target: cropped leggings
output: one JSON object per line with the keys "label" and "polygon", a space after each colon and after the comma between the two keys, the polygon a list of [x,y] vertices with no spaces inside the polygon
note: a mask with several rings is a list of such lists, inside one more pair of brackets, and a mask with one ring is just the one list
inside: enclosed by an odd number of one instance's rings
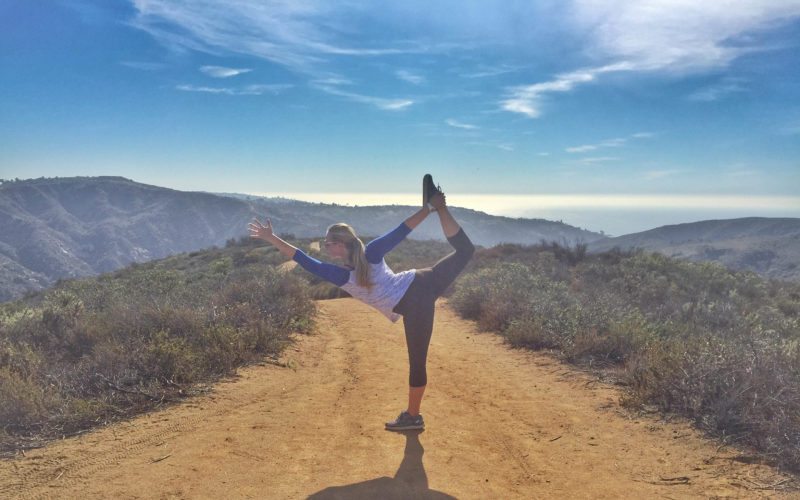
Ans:
{"label": "cropped leggings", "polygon": [[409,385],[413,387],[421,387],[427,385],[426,361],[428,349],[432,333],[435,304],[436,299],[442,294],[464,268],[474,253],[474,246],[461,228],[458,233],[447,239],[455,251],[442,259],[430,268],[416,270],[415,277],[403,297],[393,310],[403,316],[410,366]]}

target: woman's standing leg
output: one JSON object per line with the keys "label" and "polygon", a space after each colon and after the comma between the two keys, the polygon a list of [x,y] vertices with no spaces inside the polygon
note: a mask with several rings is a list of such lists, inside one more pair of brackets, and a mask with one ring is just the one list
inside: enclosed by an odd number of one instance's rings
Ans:
{"label": "woman's standing leg", "polygon": [[447,208],[443,195],[436,195],[431,200],[431,204],[436,208],[444,234],[456,251],[441,260],[423,276],[421,282],[425,288],[425,298],[408,307],[414,311],[408,315],[408,323],[405,314],[404,319],[411,371],[409,393],[408,413],[413,416],[418,415],[427,382],[426,371],[426,361],[433,325],[435,300],[447,288],[466,265],[474,252],[474,247],[457,222]]}
{"label": "woman's standing leg", "polygon": [[471,242],[447,208],[444,195],[440,193],[431,197],[430,204],[437,210],[444,235],[455,251],[439,261],[432,269],[418,270],[413,283],[394,310],[403,315],[410,366],[408,408],[395,421],[386,423],[388,429],[421,428],[424,424],[420,415],[420,406],[427,384],[426,361],[432,332],[436,297],[441,295],[463,269],[474,253],[474,247]]}
{"label": "woman's standing leg", "polygon": [[410,369],[409,374],[409,393],[407,410],[410,415],[416,417],[420,412],[420,406],[427,384],[427,372],[426,367],[428,350],[432,333],[433,323],[434,298],[426,294],[425,298],[414,305],[414,312],[404,317],[404,323],[408,352]]}

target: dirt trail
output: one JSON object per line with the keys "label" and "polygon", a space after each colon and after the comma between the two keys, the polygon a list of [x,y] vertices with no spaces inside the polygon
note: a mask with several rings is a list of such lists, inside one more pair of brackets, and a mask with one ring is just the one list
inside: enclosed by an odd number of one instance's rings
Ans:
{"label": "dirt trail", "polygon": [[282,499],[451,498],[468,499],[561,498],[797,498],[797,494],[776,493],[759,487],[787,480],[764,466],[743,463],[732,449],[719,449],[683,424],[669,424],[647,418],[626,418],[617,405],[619,393],[546,357],[505,347],[496,336],[477,332],[472,323],[458,319],[447,307],[439,306],[429,358],[429,387],[423,406],[427,429],[421,433],[394,433],[383,430],[383,422],[394,417],[406,402],[407,362],[402,325],[389,323],[383,316],[350,298],[320,302],[319,334],[304,337],[284,355],[297,370],[268,365],[244,369],[237,378],[217,386],[214,392],[174,407],[75,438],[63,440],[13,460],[0,461],[0,498],[269,498]]}

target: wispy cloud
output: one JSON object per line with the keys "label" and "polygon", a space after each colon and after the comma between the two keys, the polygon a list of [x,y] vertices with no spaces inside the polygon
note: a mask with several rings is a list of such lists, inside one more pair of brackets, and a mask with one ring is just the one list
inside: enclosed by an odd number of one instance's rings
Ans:
{"label": "wispy cloud", "polygon": [[586,158],[582,158],[580,161],[583,163],[592,164],[597,163],[615,161],[620,159],[617,157],[588,157]]}
{"label": "wispy cloud", "polygon": [[240,74],[247,73],[253,71],[250,69],[237,69],[218,66],[202,66],[199,70],[208,75],[217,78],[226,78],[239,75]]}
{"label": "wispy cloud", "polygon": [[471,79],[484,78],[498,76],[518,71],[522,68],[516,66],[512,66],[502,65],[502,66],[482,68],[472,72],[466,72],[461,74],[462,77]]}
{"label": "wispy cloud", "polygon": [[475,125],[469,124],[457,121],[457,120],[452,119],[448,119],[444,121],[448,125],[452,127],[471,130],[479,128]]}
{"label": "wispy cloud", "polygon": [[582,153],[595,150],[599,148],[620,147],[626,144],[631,139],[642,139],[654,137],[654,134],[649,132],[639,132],[628,137],[608,139],[594,145],[585,145],[566,148],[566,152],[573,153]]}
{"label": "wispy cloud", "polygon": [[350,3],[278,0],[267,2],[248,0],[236,0],[195,2],[187,0],[132,0],[136,13],[131,25],[148,33],[168,47],[177,50],[189,49],[212,53],[236,53],[259,57],[301,72],[318,74],[326,56],[378,56],[416,52],[423,50],[412,44],[399,42],[393,47],[366,47],[349,45],[336,36],[349,31],[348,20],[366,6]]}
{"label": "wispy cloud", "polygon": [[657,170],[645,172],[644,177],[647,180],[654,180],[659,179],[677,174],[681,172],[681,170],[675,169],[668,169],[666,170]]}
{"label": "wispy cloud", "polygon": [[688,96],[688,100],[706,102],[716,101],[732,94],[745,91],[746,89],[743,84],[744,80],[737,78],[728,78],[716,84],[699,89]]}
{"label": "wispy cloud", "polygon": [[566,152],[573,153],[580,153],[589,151],[597,149],[597,147],[593,145],[584,145],[582,146],[566,148]]}
{"label": "wispy cloud", "polygon": [[604,73],[616,71],[626,71],[633,68],[629,63],[623,62],[596,68],[590,68],[560,75],[555,80],[524,86],[519,86],[508,89],[508,97],[500,102],[502,110],[524,114],[532,118],[539,117],[542,112],[541,108],[544,95],[555,92],[570,92],[578,85],[596,80],[598,76]]}
{"label": "wispy cloud", "polygon": [[623,145],[627,142],[628,138],[615,138],[613,139],[609,139],[602,142],[600,144],[601,147],[618,147]]}
{"label": "wispy cloud", "polygon": [[422,84],[425,80],[423,77],[405,70],[397,70],[395,74],[398,78],[402,80],[413,84],[418,85]]}
{"label": "wispy cloud", "polygon": [[465,144],[474,146],[494,148],[509,152],[514,152],[515,148],[513,144],[504,142],[500,142],[493,140],[477,140],[465,142]]}
{"label": "wispy cloud", "polygon": [[[572,18],[579,31],[591,33],[591,54],[599,60],[615,61],[601,66],[590,67],[559,75],[553,80],[508,89],[506,98],[500,101],[501,109],[535,118],[541,116],[544,96],[551,93],[572,91],[579,85],[596,81],[602,74],[612,72],[664,72],[680,75],[699,73],[726,67],[741,55],[767,49],[744,37],[751,34],[800,17],[800,1],[764,0],[737,4],[735,9],[725,2],[704,2],[665,0],[648,0],[637,2],[620,2],[613,0],[576,0],[571,4]],[[699,94],[700,99],[715,98],[721,94]]]}
{"label": "wispy cloud", "polygon": [[250,85],[239,88],[221,87],[214,87],[187,85],[179,85],[175,88],[182,91],[232,95],[261,95],[267,93],[278,94],[294,86],[290,84],[263,84],[261,85]]}
{"label": "wispy cloud", "polygon": [[402,110],[414,104],[414,101],[409,99],[394,99],[371,96],[364,95],[352,92],[345,91],[332,84],[319,81],[312,83],[312,87],[332,95],[344,97],[352,101],[371,105],[383,110],[395,111]]}
{"label": "wispy cloud", "polygon": [[119,64],[135,69],[146,71],[156,71],[161,70],[167,67],[165,64],[162,63],[148,62],[128,61],[124,61]]}
{"label": "wispy cloud", "polygon": [[738,2],[734,8],[726,2],[695,2],[688,0],[648,0],[637,2],[618,2],[611,0],[577,0],[572,4],[577,25],[592,29],[594,46],[598,55],[629,62],[636,70],[661,70],[676,73],[694,73],[725,67],[742,54],[765,49],[747,36],[800,16],[800,3],[793,0],[762,0],[755,2]]}

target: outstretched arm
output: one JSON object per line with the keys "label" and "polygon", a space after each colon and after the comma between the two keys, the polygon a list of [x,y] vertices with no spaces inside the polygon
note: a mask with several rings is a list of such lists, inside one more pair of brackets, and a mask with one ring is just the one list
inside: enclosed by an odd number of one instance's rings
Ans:
{"label": "outstretched arm", "polygon": [[267,225],[265,226],[255,218],[253,223],[249,224],[249,230],[252,238],[262,239],[270,243],[274,246],[282,253],[296,262],[302,267],[308,271],[339,286],[344,285],[348,280],[350,275],[349,271],[341,267],[319,261],[308,256],[302,251],[283,240],[274,234],[270,219],[267,219]]}
{"label": "outstretched arm", "polygon": [[270,218],[267,219],[267,225],[265,226],[259,221],[254,218],[254,222],[249,224],[248,231],[252,233],[250,237],[264,240],[270,243],[286,256],[290,258],[294,257],[297,248],[288,243],[275,235],[272,228]]}
{"label": "outstretched arm", "polygon": [[417,227],[420,223],[424,221],[426,217],[430,214],[430,210],[427,206],[423,206],[422,208],[407,218],[404,222],[408,228],[412,230]]}
{"label": "outstretched arm", "polygon": [[371,241],[366,246],[365,251],[365,255],[368,262],[374,264],[380,263],[381,259],[398,244],[416,227],[427,217],[430,211],[427,207],[423,207],[409,217],[395,229],[384,235]]}

